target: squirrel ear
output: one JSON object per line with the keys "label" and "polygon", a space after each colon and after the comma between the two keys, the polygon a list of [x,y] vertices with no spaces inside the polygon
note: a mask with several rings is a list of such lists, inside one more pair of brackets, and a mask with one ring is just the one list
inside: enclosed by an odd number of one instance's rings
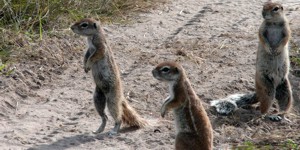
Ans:
{"label": "squirrel ear", "polygon": [[97,23],[95,23],[93,24],[96,29],[97,29]]}

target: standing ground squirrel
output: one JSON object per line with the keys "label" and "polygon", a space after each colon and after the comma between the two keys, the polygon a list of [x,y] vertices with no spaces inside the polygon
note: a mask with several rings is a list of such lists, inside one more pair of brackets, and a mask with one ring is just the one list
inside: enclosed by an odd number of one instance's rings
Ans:
{"label": "standing ground squirrel", "polygon": [[108,134],[116,134],[119,130],[122,123],[132,126],[140,127],[144,127],[146,123],[128,103],[124,96],[123,91],[119,70],[117,65],[114,60],[112,51],[107,43],[105,38],[101,27],[99,22],[93,19],[86,18],[77,22],[70,28],[76,33],[87,37],[88,49],[85,55],[84,60],[84,69],[87,73],[91,68],[92,73],[96,86],[94,94],[94,103],[97,111],[102,119],[102,123],[100,127],[93,133],[101,133],[104,129],[106,125],[107,117],[105,113],[106,104],[111,115],[115,121],[115,125],[113,129]]}
{"label": "standing ground squirrel", "polygon": [[[274,3],[269,1],[264,4],[262,14],[264,20],[259,29],[259,44],[257,54],[256,65],[255,84],[256,88],[256,92],[252,94],[246,94],[234,95],[222,100],[218,100],[212,101],[211,105],[216,107],[218,112],[222,114],[228,114],[236,109],[236,108],[255,103],[260,102],[260,109],[262,116],[265,116],[274,121],[280,121],[289,110],[293,102],[291,86],[288,77],[290,61],[289,60],[288,43],[290,36],[291,32],[289,28],[289,24],[284,14],[282,5],[278,3]],[[278,115],[266,115],[272,104],[275,98],[277,99],[280,111],[283,112]]]}
{"label": "standing ground squirrel", "polygon": [[158,80],[168,82],[169,84],[170,95],[165,101],[161,108],[161,116],[164,117],[168,110],[173,110],[175,118],[176,130],[177,133],[175,143],[175,148],[178,150],[184,150],[189,149],[194,150],[198,149],[205,150],[209,150],[213,149],[213,133],[210,121],[204,108],[203,107],[199,98],[194,91],[187,77],[183,68],[178,64],[174,62],[165,62],[156,66],[156,67],[152,72],[154,77]]}

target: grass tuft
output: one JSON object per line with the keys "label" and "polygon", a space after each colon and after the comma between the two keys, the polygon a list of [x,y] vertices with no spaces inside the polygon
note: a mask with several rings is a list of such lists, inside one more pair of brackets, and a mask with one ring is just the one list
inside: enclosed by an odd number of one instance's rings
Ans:
{"label": "grass tuft", "polygon": [[[148,10],[153,7],[157,6],[159,2],[160,4],[166,0],[101,0],[97,1],[87,0],[68,0],[70,1],[62,0],[0,0],[0,34],[4,36],[0,36],[0,55],[1,63],[5,64],[17,61],[15,58],[21,58],[27,49],[32,49],[32,45],[38,44],[45,36],[49,37],[59,32],[69,28],[70,24],[84,17],[92,17],[100,20],[103,22],[113,22],[111,21],[126,22],[128,19],[128,15],[135,12]],[[38,52],[32,51],[34,55]]]}

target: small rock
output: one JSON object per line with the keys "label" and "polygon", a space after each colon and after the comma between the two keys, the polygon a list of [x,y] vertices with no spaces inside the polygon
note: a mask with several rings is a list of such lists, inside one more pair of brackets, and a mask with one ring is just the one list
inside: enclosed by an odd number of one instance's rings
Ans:
{"label": "small rock", "polygon": [[176,55],[185,56],[187,56],[186,52],[182,51],[183,50],[178,50],[176,53]]}
{"label": "small rock", "polygon": [[154,133],[158,133],[156,132],[160,133],[162,132],[158,129],[154,129]]}
{"label": "small rock", "polygon": [[38,79],[44,81],[45,79],[45,77],[41,75],[38,75]]}
{"label": "small rock", "polygon": [[82,112],[80,112],[75,115],[83,115],[85,113]]}
{"label": "small rock", "polygon": [[54,131],[50,134],[57,134],[61,132],[55,131]]}
{"label": "small rock", "polygon": [[71,117],[73,118],[70,118],[68,119],[73,121],[78,119],[78,117]]}
{"label": "small rock", "polygon": [[27,92],[22,91],[19,89],[18,89],[14,92],[17,94],[21,97],[23,98],[27,98],[29,96],[25,93]]}
{"label": "small rock", "polygon": [[183,10],[182,12],[186,14],[191,14],[191,12],[187,10]]}
{"label": "small rock", "polygon": [[77,125],[79,123],[77,122],[68,122],[64,123],[64,125]]}
{"label": "small rock", "polygon": [[70,129],[69,132],[76,132],[76,130],[74,129]]}

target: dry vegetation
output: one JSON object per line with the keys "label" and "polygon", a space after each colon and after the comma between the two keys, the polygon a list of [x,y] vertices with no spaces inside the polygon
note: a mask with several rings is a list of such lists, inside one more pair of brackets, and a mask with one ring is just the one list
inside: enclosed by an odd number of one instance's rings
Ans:
{"label": "dry vegetation", "polygon": [[[292,74],[298,77],[300,77],[300,54],[299,49],[300,51],[300,45],[296,44],[298,43],[292,40],[290,43],[291,47],[290,45],[290,52],[291,52],[290,56],[291,60]],[[300,32],[294,32],[295,36],[300,36]]]}
{"label": "dry vegetation", "polygon": [[[0,82],[0,88],[2,92],[7,92],[13,89],[13,87],[19,88],[16,93],[20,96],[24,98],[30,89],[37,89],[51,82],[67,68],[71,60],[80,58],[82,53],[82,46],[85,42],[78,43],[69,29],[70,25],[74,22],[84,17],[92,17],[102,21],[104,24],[115,23],[130,23],[130,17],[139,12],[145,12],[167,1],[163,0],[100,0],[96,2],[89,0],[72,0],[68,1],[64,0],[0,0],[0,78],[6,78],[7,82]],[[5,113],[10,113],[10,110],[3,108]],[[20,72],[20,69],[27,70]],[[22,79],[16,79],[20,77]]]}
{"label": "dry vegetation", "polygon": [[[0,0],[0,78],[6,78],[9,85],[2,86],[0,79],[0,94],[9,91],[13,87],[18,87],[15,93],[22,97],[26,97],[31,89],[41,88],[56,79],[62,74],[64,70],[70,66],[70,60],[81,58],[84,41],[78,42],[68,29],[71,23],[80,18],[92,16],[106,23],[126,23],[130,22],[130,17],[137,12],[145,12],[149,9],[166,2],[166,0],[98,0],[97,2],[88,0]],[[266,133],[266,137],[256,137],[254,141],[250,141],[252,137],[243,143],[229,143],[237,146],[233,149],[245,149],[249,150],[256,149],[271,149],[275,146],[284,149],[299,149],[299,131],[292,135],[283,135],[291,131],[283,125],[278,125],[283,129],[277,129],[270,133],[271,128],[267,123],[247,122],[239,124],[234,122],[232,118],[241,116],[221,117],[219,116],[214,119],[221,121],[227,126],[222,127],[222,132],[228,132],[228,135],[239,135],[238,131],[234,128],[238,126],[248,126],[252,124],[265,128],[269,131],[256,130],[262,134]],[[193,63],[199,65],[210,55],[214,55],[214,52],[218,49],[230,49],[230,43],[224,48],[224,43],[220,42],[214,45],[206,43],[209,42],[188,41],[189,43],[180,42],[173,44],[170,51],[175,50],[174,54],[178,56],[178,59],[184,59]],[[299,67],[300,63],[299,54],[299,47],[296,43],[292,43],[292,63],[294,75],[300,76],[300,71]],[[0,103],[0,116],[5,116],[14,112],[7,108],[7,105],[15,109],[15,102],[5,101],[5,106]],[[22,68],[29,71],[17,71],[16,67]],[[199,51],[200,46],[205,51]],[[292,118],[297,118],[297,115],[292,115]],[[191,51],[183,51],[188,48]],[[229,66],[234,64],[224,64]],[[272,140],[277,141],[272,144]],[[283,141],[280,143],[275,143],[278,141]],[[231,138],[228,142],[232,142]],[[296,33],[299,38],[300,35]]]}
{"label": "dry vegetation", "polygon": [[[248,109],[243,109],[237,110],[234,114],[227,116],[218,115],[213,108],[209,108],[209,115],[215,130],[215,139],[219,140],[221,145],[225,143],[234,146],[229,149],[244,150],[255,150],[259,149],[264,150],[300,150],[300,132],[294,130],[298,130],[300,121],[299,112],[299,99],[295,93],[294,97],[295,101],[293,109],[289,116],[289,118],[295,121],[293,123],[283,122],[281,123],[268,121],[257,118],[259,108],[258,104],[254,105]],[[229,60],[230,63],[226,64],[226,56],[225,59],[221,57],[220,53],[215,52],[222,48],[224,51],[228,51],[233,48],[233,47],[227,43],[222,47],[223,43],[214,44],[188,40],[190,41],[178,42],[169,50],[177,55],[177,61],[180,62],[191,63],[196,64],[200,69],[199,65],[203,64],[204,58],[216,61],[225,61],[221,64],[230,66],[238,64],[239,60]],[[253,84],[249,84],[248,81],[234,81],[227,87],[221,90],[230,93],[238,93],[245,88],[249,91],[254,91]],[[294,51],[299,50],[299,47],[295,44],[292,48],[292,52],[291,57],[299,59],[299,54]],[[295,64],[293,60],[291,70],[298,70],[300,66]],[[275,105],[270,111],[276,112]],[[203,76],[201,80],[207,80],[208,77]],[[207,96],[200,95],[205,101]],[[240,142],[242,138],[244,142]],[[227,145],[223,146],[219,147],[222,148]],[[219,93],[218,91],[214,93]]]}
{"label": "dry vegetation", "polygon": [[[36,49],[35,45],[44,47],[46,53],[56,53],[59,48],[47,47],[55,38],[63,39],[68,31],[70,24],[76,20],[85,17],[92,17],[107,23],[114,22],[125,23],[131,20],[127,17],[134,13],[144,11],[161,3],[164,0],[100,0],[95,3],[95,1],[77,0],[72,0],[68,1],[62,0],[0,0],[0,32],[2,36],[0,38],[0,56],[1,60],[0,65],[2,66],[0,71],[6,72],[11,69],[3,64],[12,64],[9,62],[20,61],[21,58],[26,60],[29,59],[35,59],[39,56],[45,58],[49,55],[51,60],[53,56],[46,54],[41,56],[39,50]],[[62,59],[58,59],[57,63],[61,63]],[[6,67],[6,71],[2,70]]]}

